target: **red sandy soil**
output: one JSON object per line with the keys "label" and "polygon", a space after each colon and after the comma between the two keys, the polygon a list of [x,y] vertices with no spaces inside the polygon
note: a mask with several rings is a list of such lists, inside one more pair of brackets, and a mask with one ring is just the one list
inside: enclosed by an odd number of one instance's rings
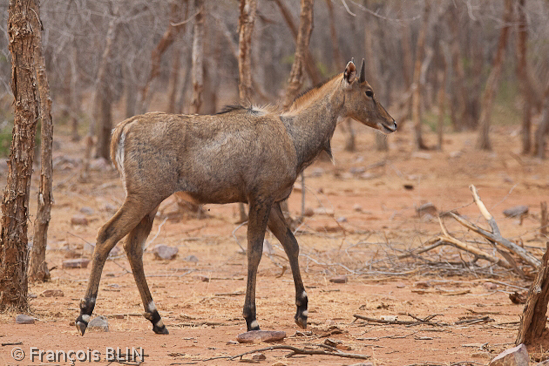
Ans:
{"label": "red sandy soil", "polygon": [[[347,353],[368,355],[374,365],[483,365],[500,352],[514,345],[522,306],[512,304],[507,295],[530,282],[499,268],[488,269],[489,263],[479,259],[475,268],[460,265],[473,257],[450,247],[440,247],[421,256],[436,263],[451,262],[454,272],[418,259],[397,260],[394,256],[420,246],[441,231],[437,218],[419,219],[415,208],[429,201],[441,212],[453,209],[479,225],[488,227],[473,202],[468,186],[473,183],[497,221],[504,236],[527,246],[540,259],[545,240],[539,235],[540,202],[549,200],[549,164],[520,154],[518,127],[496,127],[493,133],[494,152],[479,152],[474,149],[476,135],[470,133],[446,134],[443,152],[429,151],[427,156],[413,156],[412,135],[406,128],[389,138],[390,150],[387,154],[374,151],[374,137],[365,126],[358,126],[357,153],[343,152],[345,133],[337,130],[333,143],[336,165],[321,160],[306,170],[306,206],[315,209],[323,206],[331,215],[317,214],[306,218],[297,235],[301,248],[300,263],[309,298],[309,328],[304,332],[294,324],[294,289],[287,259],[276,239],[267,234],[275,254],[263,258],[259,270],[257,289],[258,320],[263,330],[285,330],[287,337],[281,344],[303,348],[324,342],[326,338],[341,341]],[[178,216],[173,198],[164,203],[148,240],[154,239],[144,256],[149,286],[170,335],[154,335],[150,323],[141,316],[143,307],[123,251],[105,264],[95,315],[108,316],[110,332],[88,332],[81,338],[73,324],[89,273],[89,269],[62,269],[62,261],[71,256],[90,257],[97,230],[123,201],[124,193],[118,175],[110,167],[92,171],[86,183],[77,181],[84,148],[60,132],[56,138],[55,204],[53,208],[47,255],[53,281],[30,285],[30,314],[38,319],[34,325],[15,325],[15,313],[0,314],[0,343],[23,343],[0,347],[0,364],[13,365],[41,364],[30,360],[30,347],[46,350],[94,350],[102,353],[104,363],[105,347],[142,347],[146,355],[144,365],[224,365],[237,363],[223,358],[204,361],[212,357],[238,355],[270,344],[235,344],[236,336],[247,329],[241,315],[245,289],[246,261],[234,237],[245,247],[245,226],[236,231],[237,205],[206,205],[208,219]],[[267,359],[259,363],[270,366],[279,360],[287,365],[349,365],[362,361],[323,355],[285,357],[290,350],[263,351]],[[436,325],[372,325],[353,318],[354,313],[368,317],[397,316],[399,320],[413,320],[408,314],[421,318],[433,315]],[[150,250],[159,243],[178,247],[179,255],[172,261],[155,260]],[[449,218],[443,218],[452,236],[466,240],[484,241]],[[521,221],[503,217],[502,210],[520,204],[529,206],[530,214]],[[71,226],[71,218],[86,206],[93,210],[87,226]],[[293,214],[298,216],[302,193],[296,191],[289,202]],[[19,364],[10,356],[13,347],[21,347],[28,357]],[[529,352],[539,360],[547,355],[548,341]],[[56,298],[39,296],[46,289],[61,289],[65,296]],[[351,168],[367,167],[379,162],[386,162],[366,170],[367,177],[349,173]],[[474,324],[454,325],[461,319],[489,317],[488,321]],[[339,275],[346,275],[349,282],[339,285],[328,280]],[[497,255],[489,245],[479,244],[481,249]],[[426,134],[427,143],[434,144],[435,135]],[[184,259],[191,255],[198,257],[198,264]],[[43,360],[45,364],[70,364]],[[35,212],[34,191],[31,212]]]}

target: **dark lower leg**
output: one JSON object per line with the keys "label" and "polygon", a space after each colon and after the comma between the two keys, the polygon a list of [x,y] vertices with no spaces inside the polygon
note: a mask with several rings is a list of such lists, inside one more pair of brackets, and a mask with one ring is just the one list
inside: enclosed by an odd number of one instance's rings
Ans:
{"label": "dark lower leg", "polygon": [[298,259],[299,257],[299,247],[294,235],[285,221],[282,212],[278,203],[272,206],[268,224],[270,230],[281,243],[289,259],[294,281],[296,294],[296,303],[297,309],[295,317],[296,324],[302,328],[307,328],[308,308],[308,298],[301,277]]}
{"label": "dark lower leg", "polygon": [[263,203],[252,202],[250,204],[248,224],[248,244],[247,248],[248,268],[247,286],[245,302],[243,310],[243,315],[246,321],[248,331],[256,330],[260,330],[256,317],[255,294],[257,270],[262,256],[263,243],[268,217],[268,213],[270,209],[270,205]]}
{"label": "dark lower leg", "polygon": [[141,220],[137,227],[132,230],[128,236],[124,247],[131,267],[133,275],[141,297],[145,311],[143,316],[153,324],[153,331],[157,334],[169,334],[157,310],[151,295],[146,279],[143,266],[143,247],[150,232],[156,211],[155,210]]}

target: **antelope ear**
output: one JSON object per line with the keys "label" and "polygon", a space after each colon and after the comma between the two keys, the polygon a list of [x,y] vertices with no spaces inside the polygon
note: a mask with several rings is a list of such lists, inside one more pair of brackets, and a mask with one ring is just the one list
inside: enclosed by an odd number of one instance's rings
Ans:
{"label": "antelope ear", "polygon": [[352,84],[356,79],[356,67],[353,61],[350,61],[347,65],[345,70],[344,73],[344,79],[348,84]]}
{"label": "antelope ear", "polygon": [[359,81],[360,83],[364,83],[366,81],[365,78],[365,61],[366,60],[362,59],[361,71],[360,72]]}

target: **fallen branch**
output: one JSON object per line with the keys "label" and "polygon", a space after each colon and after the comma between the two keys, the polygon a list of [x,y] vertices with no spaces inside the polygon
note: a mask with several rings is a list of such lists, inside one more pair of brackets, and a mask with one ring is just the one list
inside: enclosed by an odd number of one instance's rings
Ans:
{"label": "fallen branch", "polygon": [[490,241],[495,242],[505,247],[522,258],[525,261],[537,269],[540,266],[541,262],[525,249],[502,237],[498,226],[494,218],[486,208],[479,195],[475,186],[471,184],[470,189],[473,195],[474,200],[483,216],[487,221],[492,229],[492,233],[486,231],[473,224],[453,213],[450,214],[463,225],[483,236]]}
{"label": "fallen branch", "polygon": [[[207,361],[224,358],[229,360],[233,360],[240,357],[250,354],[267,351],[277,350],[281,349],[284,350],[288,350],[293,351],[285,356],[287,358],[291,357],[295,355],[321,355],[334,356],[355,359],[362,359],[364,360],[372,358],[368,355],[346,353],[332,347],[329,347],[330,351],[323,350],[307,349],[303,349],[296,347],[288,345],[277,345],[274,346],[251,350],[234,356],[225,356],[215,357],[203,360],[203,361]],[[317,347],[326,347],[325,345],[321,345],[317,345]]]}

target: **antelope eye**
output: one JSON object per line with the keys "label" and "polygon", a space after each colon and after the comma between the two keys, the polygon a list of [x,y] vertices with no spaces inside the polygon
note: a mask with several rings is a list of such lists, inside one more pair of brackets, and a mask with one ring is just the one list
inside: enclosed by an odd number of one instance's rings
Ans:
{"label": "antelope eye", "polygon": [[373,91],[369,90],[368,90],[365,92],[366,96],[367,96],[371,98],[372,98],[374,94],[373,95]]}

